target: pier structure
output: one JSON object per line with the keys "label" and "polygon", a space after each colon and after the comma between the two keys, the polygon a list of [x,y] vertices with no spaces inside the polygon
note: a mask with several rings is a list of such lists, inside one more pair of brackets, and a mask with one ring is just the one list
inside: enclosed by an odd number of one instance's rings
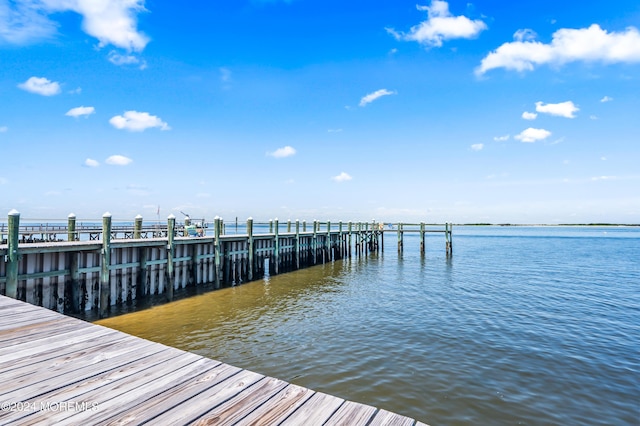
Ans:
{"label": "pier structure", "polygon": [[159,296],[172,301],[175,291],[189,287],[208,286],[214,289],[260,279],[267,275],[274,275],[354,256],[361,256],[384,249],[384,233],[398,232],[398,251],[403,251],[403,233],[420,231],[421,239],[420,251],[424,254],[426,232],[445,233],[447,255],[451,254],[451,227],[447,223],[444,230],[427,228],[425,224],[396,224],[390,226],[375,222],[314,222],[299,221],[282,223],[277,219],[257,224],[251,217],[239,230],[237,219],[234,233],[226,234],[227,228],[222,218],[216,217],[212,223],[187,218],[183,224],[178,224],[174,215],[169,215],[166,224],[145,225],[140,215],[130,224],[114,224],[110,212],[103,215],[101,225],[78,223],[75,215],[69,214],[67,224],[20,225],[20,213],[12,209],[5,225],[0,223],[0,294],[63,313],[77,314],[86,311],[96,311],[100,317],[107,316],[112,306],[121,306],[152,296]]}

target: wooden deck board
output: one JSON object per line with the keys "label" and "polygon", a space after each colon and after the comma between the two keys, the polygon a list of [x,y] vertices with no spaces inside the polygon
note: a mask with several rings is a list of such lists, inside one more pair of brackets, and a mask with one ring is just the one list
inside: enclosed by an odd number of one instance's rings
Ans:
{"label": "wooden deck board", "polygon": [[234,424],[253,412],[257,408],[272,398],[287,386],[287,383],[278,379],[266,377],[215,408],[196,420],[195,424],[199,425],[218,424]]}
{"label": "wooden deck board", "polygon": [[282,425],[291,425],[320,426],[324,424],[332,415],[345,401],[342,399],[323,393],[317,392],[311,397],[305,403],[290,416],[283,420]]}
{"label": "wooden deck board", "polygon": [[24,369],[20,369],[19,375],[11,374],[8,381],[0,384],[0,391],[5,399],[18,401],[39,396],[49,390],[90,378],[100,373],[120,367],[149,355],[142,352],[145,348],[149,346],[149,342],[136,343],[132,342],[123,342],[124,344],[113,345],[104,351],[94,351],[87,355],[83,354],[69,362],[62,363],[52,369],[45,363],[33,366],[38,369],[27,374],[23,373]]}
{"label": "wooden deck board", "polygon": [[346,426],[367,425],[377,410],[373,407],[358,403],[349,401],[345,401],[340,407],[328,420],[324,425],[339,426],[337,425]]}
{"label": "wooden deck board", "polygon": [[191,423],[215,407],[223,403],[264,378],[264,376],[247,370],[243,370],[238,373],[210,388],[204,391],[200,392],[188,401],[185,405],[189,407],[189,410],[185,410],[179,405],[173,406],[171,410],[155,419],[159,424],[187,424]]}
{"label": "wooden deck board", "polygon": [[413,426],[415,422],[413,419],[406,417],[381,409],[380,409],[373,419],[369,424],[369,426],[383,426],[381,425],[390,426]]}
{"label": "wooden deck board", "polygon": [[[192,358],[185,359],[184,354],[177,354],[172,351],[165,351],[152,357],[146,357],[117,368],[96,375],[87,379],[62,387],[53,389],[34,398],[24,400],[39,407],[41,401],[85,401],[93,403],[112,397],[118,392],[124,393],[139,386],[145,380],[149,381],[154,380],[160,375],[166,372],[165,362],[169,362],[173,365],[185,365],[193,362]],[[20,424],[37,424],[45,420],[58,422],[74,414],[73,412],[65,411],[52,415],[43,411],[35,413],[14,413],[8,419],[15,420],[20,419],[29,415],[29,419],[23,419]]]}
{"label": "wooden deck board", "polygon": [[95,345],[88,346],[86,341],[54,348],[49,351],[42,352],[36,355],[19,359],[15,359],[0,363],[0,371],[8,371],[25,366],[32,368],[34,364],[50,361],[53,363],[65,362],[71,356],[77,356],[76,353],[83,351],[87,351],[92,347],[105,347],[125,339],[121,334],[116,333],[106,336],[102,336],[96,341]]}
{"label": "wooden deck board", "polygon": [[[163,374],[163,377],[146,387],[135,389],[135,394],[124,395],[115,402],[118,409],[124,408],[124,410],[115,412],[106,420],[104,424],[138,424],[148,419],[152,419],[182,404],[186,407],[190,398],[195,395],[203,387],[219,383],[241,371],[240,369],[224,364],[219,364],[212,368],[212,364],[206,359],[202,359],[193,363],[187,368],[172,375]],[[165,381],[167,384],[159,388]],[[92,420],[99,420],[92,416]]]}
{"label": "wooden deck board", "polygon": [[309,389],[292,384],[289,385],[276,394],[268,401],[256,409],[249,415],[242,420],[242,424],[251,425],[277,424],[286,419],[292,413],[305,403],[315,392]]}
{"label": "wooden deck board", "polygon": [[366,405],[348,401],[200,356],[62,315],[52,311],[0,296],[0,402],[13,404],[14,410],[0,410],[0,424],[39,425],[115,424],[119,425],[156,424],[320,425],[370,425],[411,426],[414,420]]}

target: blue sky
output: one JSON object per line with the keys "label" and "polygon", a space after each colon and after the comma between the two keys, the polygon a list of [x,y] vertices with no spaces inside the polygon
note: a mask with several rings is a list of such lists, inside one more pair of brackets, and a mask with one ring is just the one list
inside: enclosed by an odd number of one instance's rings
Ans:
{"label": "blue sky", "polygon": [[553,1],[519,2],[488,1],[370,1],[254,0],[181,2],[161,0],[0,0],[0,211],[19,210],[24,219],[64,219],[71,211],[81,218],[99,218],[108,210],[116,220],[129,220],[138,214],[153,220],[183,211],[198,217],[303,219],[456,222],[564,223],[609,222],[640,223],[640,2]]}

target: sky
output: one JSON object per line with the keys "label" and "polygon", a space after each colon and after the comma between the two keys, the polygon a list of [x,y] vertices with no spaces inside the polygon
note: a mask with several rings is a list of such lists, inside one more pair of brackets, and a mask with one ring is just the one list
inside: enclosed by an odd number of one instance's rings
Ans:
{"label": "sky", "polygon": [[107,211],[117,220],[131,220],[138,214],[153,221],[184,212],[197,218],[306,220],[541,224],[546,223],[640,223],[640,4],[636,0],[507,2],[503,1],[301,0],[168,1],[163,0],[0,0],[0,214],[17,209],[22,220],[65,219],[71,212],[81,219],[99,219]]}

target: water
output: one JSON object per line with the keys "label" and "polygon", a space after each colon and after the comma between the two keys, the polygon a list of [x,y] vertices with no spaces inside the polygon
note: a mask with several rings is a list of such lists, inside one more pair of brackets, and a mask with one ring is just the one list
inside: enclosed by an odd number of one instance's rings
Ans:
{"label": "water", "polygon": [[387,235],[385,254],[343,261],[285,274],[100,321],[104,325],[340,397],[393,411],[433,425],[466,424],[638,425],[640,414],[640,228],[596,227],[459,227],[454,230],[454,258],[446,259],[442,234],[428,236],[426,257],[420,258],[416,235],[405,235],[405,251],[400,259],[396,253],[395,234]]}

